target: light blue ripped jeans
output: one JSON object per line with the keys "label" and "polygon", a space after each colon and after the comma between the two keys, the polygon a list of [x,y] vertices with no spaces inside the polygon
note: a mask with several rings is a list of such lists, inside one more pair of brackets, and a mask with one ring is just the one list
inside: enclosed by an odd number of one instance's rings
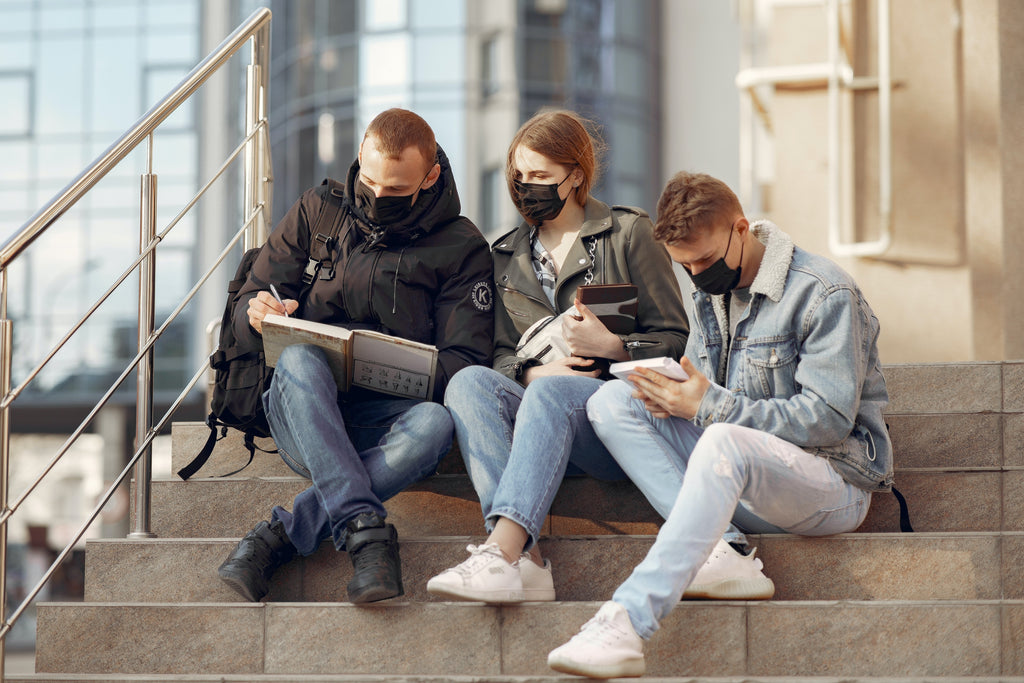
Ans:
{"label": "light blue ripped jeans", "polygon": [[639,399],[632,398],[632,386],[622,381],[612,381],[603,386],[588,402],[588,414],[594,429],[614,458],[660,512],[672,500],[666,519],[646,557],[615,592],[612,599],[626,608],[636,632],[644,639],[650,638],[678,601],[721,537],[734,542],[742,539],[737,527],[751,533],[789,532],[809,536],[828,535],[856,530],[866,515],[872,494],[845,482],[826,460],[765,432],[720,422],[704,430],[681,418],[654,419]]}

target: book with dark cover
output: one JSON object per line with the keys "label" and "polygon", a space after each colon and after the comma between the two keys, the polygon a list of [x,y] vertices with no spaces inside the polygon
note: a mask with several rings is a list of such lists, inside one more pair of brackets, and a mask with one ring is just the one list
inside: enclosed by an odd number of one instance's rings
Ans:
{"label": "book with dark cover", "polygon": [[631,284],[594,284],[577,287],[577,298],[593,312],[612,333],[621,335],[633,333],[636,328],[636,318],[638,310],[638,287]]}

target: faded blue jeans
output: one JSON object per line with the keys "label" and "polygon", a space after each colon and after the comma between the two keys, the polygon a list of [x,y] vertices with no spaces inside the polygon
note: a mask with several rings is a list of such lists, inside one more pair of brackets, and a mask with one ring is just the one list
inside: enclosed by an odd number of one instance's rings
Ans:
{"label": "faded blue jeans", "polygon": [[341,395],[323,353],[314,345],[291,345],[282,352],[271,383],[263,398],[268,421],[281,457],[295,472],[312,480],[312,485],[295,497],[291,512],[279,507],[273,508],[272,519],[282,521],[289,538],[302,556],[312,554],[324,539],[331,537],[337,550],[344,549],[345,525],[361,513],[388,514],[381,503],[412,484],[434,473],[438,464],[450,448],[454,429],[448,412],[440,404],[359,391]]}
{"label": "faded blue jeans", "polygon": [[611,598],[627,609],[636,632],[644,639],[650,638],[678,601],[718,541],[732,527],[730,520],[750,533],[789,532],[812,537],[853,531],[861,524],[868,510],[872,494],[845,481],[826,460],[766,432],[727,423],[716,423],[703,430],[680,418],[655,418],[645,409],[642,400],[632,398],[632,386],[622,381],[611,381],[588,402],[588,414],[597,434],[637,485],[659,509],[674,495],[667,517],[647,555]]}
{"label": "faded blue jeans", "polygon": [[586,414],[586,400],[604,384],[595,378],[572,376],[539,377],[527,387],[487,367],[471,366],[458,371],[449,382],[445,396],[445,406],[450,410],[463,459],[480,501],[487,531],[491,532],[498,517],[508,518],[523,527],[530,536],[526,550],[536,541],[564,475],[584,473],[603,480],[622,480],[625,475],[593,431]]}

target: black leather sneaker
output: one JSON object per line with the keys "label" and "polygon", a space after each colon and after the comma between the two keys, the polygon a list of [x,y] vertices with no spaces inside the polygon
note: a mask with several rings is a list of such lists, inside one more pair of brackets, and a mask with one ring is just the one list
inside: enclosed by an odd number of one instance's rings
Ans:
{"label": "black leather sneaker", "polygon": [[285,532],[283,525],[279,520],[272,523],[261,521],[254,529],[246,534],[239,542],[232,553],[218,569],[218,574],[223,581],[246,599],[253,602],[260,601],[269,592],[269,579],[278,568],[295,557],[296,550]]}
{"label": "black leather sneaker", "polygon": [[353,577],[347,586],[348,598],[353,603],[370,603],[395,597],[404,594],[401,576],[401,567],[396,528],[374,513],[365,513],[358,516],[347,524],[345,545],[353,565]]}

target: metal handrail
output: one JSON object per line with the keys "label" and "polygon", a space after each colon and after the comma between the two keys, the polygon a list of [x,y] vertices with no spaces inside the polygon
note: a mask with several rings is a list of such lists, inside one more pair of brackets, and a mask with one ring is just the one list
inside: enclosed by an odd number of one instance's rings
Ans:
{"label": "metal handrail", "polygon": [[[4,654],[7,634],[87,531],[112,496],[134,469],[134,527],[130,537],[151,537],[149,508],[151,493],[151,443],[207,370],[204,362],[158,422],[152,425],[153,383],[153,346],[242,239],[247,247],[265,242],[269,224],[272,178],[266,109],[269,69],[270,9],[260,8],[241,24],[176,86],[79,175],[26,222],[0,249],[0,618],[6,614],[7,535],[9,519],[65,454],[128,376],[137,369],[136,449],[123,471],[101,497],[95,509],[22,603],[0,626],[0,683],[4,680]],[[148,164],[141,178],[139,256],[30,373],[12,392],[13,321],[7,318],[8,266],[124,159],[143,143],[148,143]],[[9,506],[10,409],[19,395],[101,305],[137,268],[139,272],[139,325],[138,352],[30,486]],[[152,170],[153,132],[251,40],[251,50],[247,76],[245,138],[199,191],[158,235],[156,231],[156,177]],[[155,251],[161,241],[244,151],[244,223],[159,329],[154,330]]]}

